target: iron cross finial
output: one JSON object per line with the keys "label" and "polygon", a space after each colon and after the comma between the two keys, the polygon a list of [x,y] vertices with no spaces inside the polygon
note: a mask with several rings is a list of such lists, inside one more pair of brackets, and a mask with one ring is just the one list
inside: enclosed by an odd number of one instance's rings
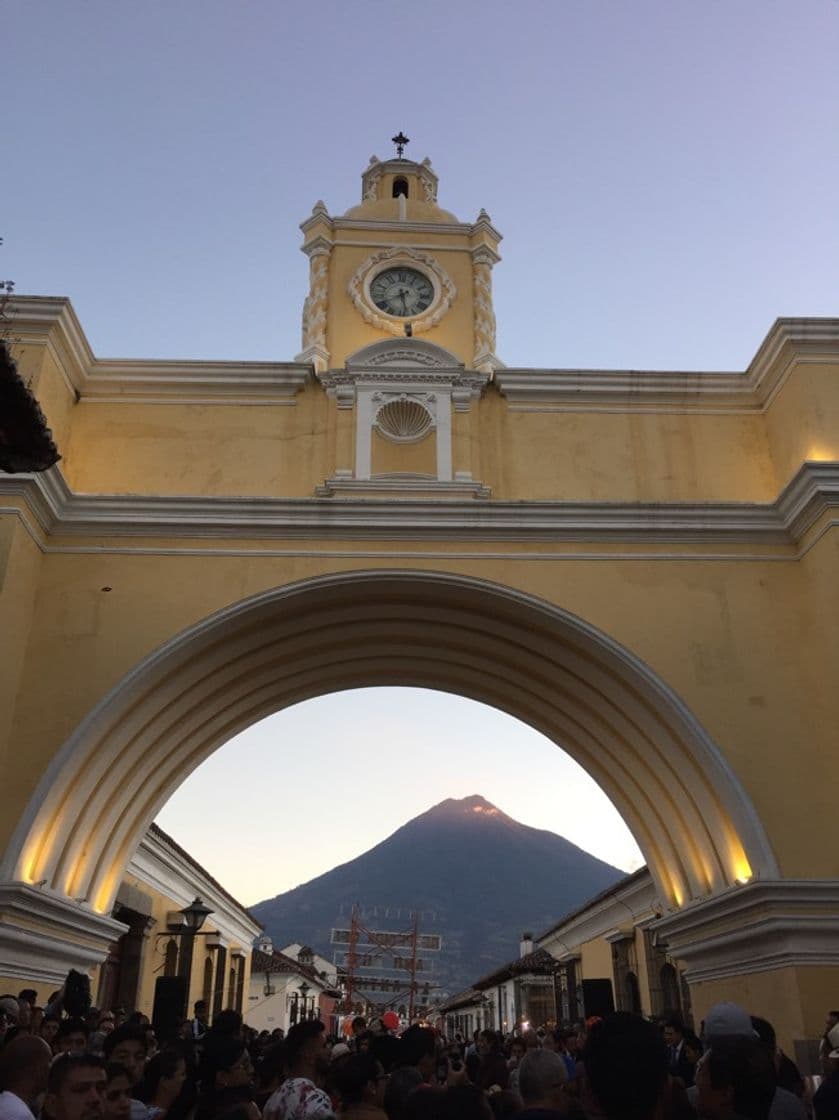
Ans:
{"label": "iron cross finial", "polygon": [[398,134],[392,138],[392,142],[397,146],[397,158],[402,159],[405,146],[410,142],[408,137],[405,136],[401,130]]}

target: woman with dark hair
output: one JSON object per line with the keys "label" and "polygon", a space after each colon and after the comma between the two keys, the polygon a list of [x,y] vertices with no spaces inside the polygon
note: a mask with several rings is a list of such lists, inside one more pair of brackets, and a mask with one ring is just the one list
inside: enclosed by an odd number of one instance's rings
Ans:
{"label": "woman with dark hair", "polygon": [[229,1035],[214,1035],[210,1031],[205,1037],[201,1065],[201,1093],[196,1110],[195,1120],[215,1120],[234,1109],[244,1107],[259,1117],[259,1111],[253,1101],[253,1069],[249,1052],[243,1040]]}
{"label": "woman with dark hair", "polygon": [[340,1115],[351,1120],[387,1120],[383,1106],[383,1097],[388,1078],[381,1063],[370,1051],[340,1057],[330,1070],[328,1082],[340,1101]]}
{"label": "woman with dark hair", "polygon": [[171,1050],[165,1050],[153,1056],[147,1064],[141,1081],[137,1089],[137,1098],[148,1105],[148,1120],[160,1120],[168,1114],[179,1097],[187,1080],[187,1068],[185,1059],[181,1054]]}

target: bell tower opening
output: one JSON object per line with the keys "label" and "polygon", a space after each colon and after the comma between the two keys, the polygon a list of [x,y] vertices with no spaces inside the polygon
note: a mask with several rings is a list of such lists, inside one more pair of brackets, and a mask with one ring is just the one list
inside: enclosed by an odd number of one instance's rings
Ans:
{"label": "bell tower opening", "polygon": [[403,197],[407,199],[409,196],[409,185],[407,179],[401,176],[394,179],[392,190],[392,197],[395,198]]}

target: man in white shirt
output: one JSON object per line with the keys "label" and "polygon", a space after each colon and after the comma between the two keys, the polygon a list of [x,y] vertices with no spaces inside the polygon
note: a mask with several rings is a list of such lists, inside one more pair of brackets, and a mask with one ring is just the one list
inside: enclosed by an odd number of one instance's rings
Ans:
{"label": "man in white shirt", "polygon": [[0,1120],[34,1120],[34,1104],[46,1089],[52,1055],[49,1045],[40,1037],[28,1035],[20,1035],[7,1044],[0,1054]]}

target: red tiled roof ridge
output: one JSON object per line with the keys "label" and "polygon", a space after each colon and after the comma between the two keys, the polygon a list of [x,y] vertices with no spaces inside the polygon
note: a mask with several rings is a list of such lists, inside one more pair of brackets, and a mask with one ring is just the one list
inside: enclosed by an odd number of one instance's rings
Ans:
{"label": "red tiled roof ridge", "polygon": [[313,967],[303,964],[299,961],[277,950],[269,954],[255,947],[252,951],[252,970],[262,973],[267,972],[294,972],[304,977],[312,979],[322,987],[329,987],[328,983]]}

